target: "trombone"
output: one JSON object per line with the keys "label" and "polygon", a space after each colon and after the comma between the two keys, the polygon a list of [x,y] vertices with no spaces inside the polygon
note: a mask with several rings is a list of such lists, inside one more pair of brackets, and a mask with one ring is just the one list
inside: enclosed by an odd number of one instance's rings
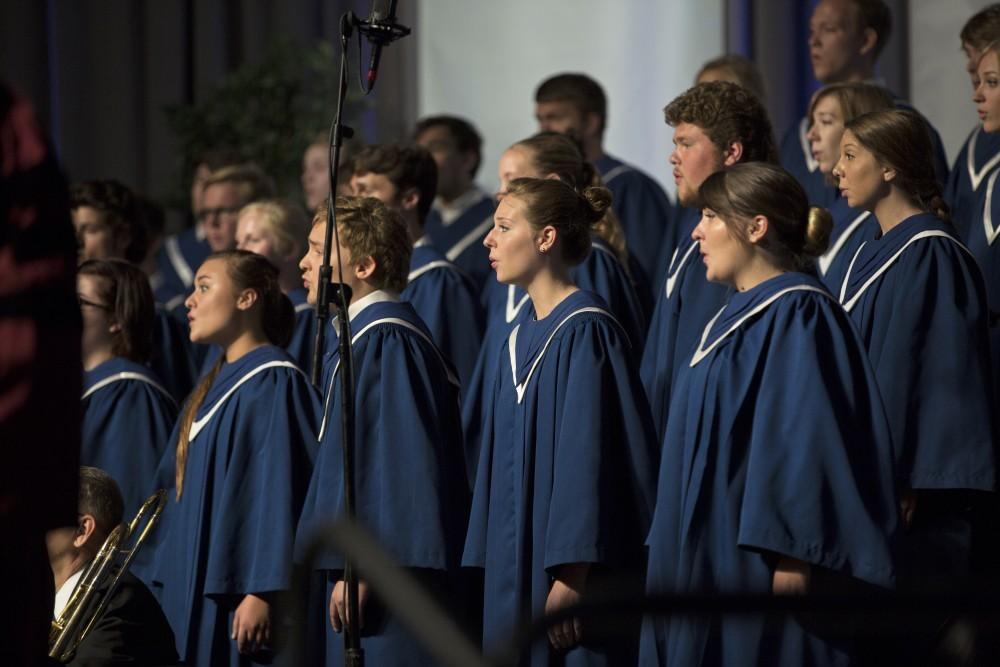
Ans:
{"label": "trombone", "polygon": [[[128,524],[120,523],[106,539],[98,553],[83,573],[78,584],[58,618],[52,622],[49,639],[49,657],[68,663],[80,644],[101,617],[108,602],[114,594],[122,576],[126,573],[135,555],[159,519],[166,501],[166,490],[160,489],[145,501],[135,516]],[[106,592],[101,596],[97,595],[110,579]]]}

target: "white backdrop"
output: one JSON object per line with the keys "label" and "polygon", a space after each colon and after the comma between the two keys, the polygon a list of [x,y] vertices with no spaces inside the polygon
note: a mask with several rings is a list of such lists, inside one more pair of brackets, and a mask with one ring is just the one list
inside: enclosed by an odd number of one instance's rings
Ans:
{"label": "white backdrop", "polygon": [[605,150],[644,169],[674,192],[667,161],[673,131],[664,123],[662,107],[691,84],[699,65],[723,51],[723,0],[656,0],[617,0],[508,0],[499,3],[480,0],[425,0],[418,3],[418,114],[450,113],[466,117],[476,125],[484,137],[483,162],[477,179],[490,193],[497,188],[496,164],[505,147],[537,131],[533,115],[533,92],[538,83],[552,74],[569,70],[587,73],[602,84],[610,102],[605,142]]}
{"label": "white backdrop", "polygon": [[912,0],[910,7],[910,49],[911,103],[934,124],[940,133],[951,164],[966,138],[978,121],[972,99],[972,88],[965,70],[966,58],[960,47],[959,34],[964,23],[976,12],[989,4],[989,0]]}

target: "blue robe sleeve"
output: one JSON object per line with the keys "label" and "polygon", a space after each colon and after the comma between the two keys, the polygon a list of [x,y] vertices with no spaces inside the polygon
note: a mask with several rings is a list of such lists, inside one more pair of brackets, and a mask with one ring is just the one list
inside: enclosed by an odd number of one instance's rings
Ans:
{"label": "blue robe sleeve", "polygon": [[[357,492],[356,505],[358,521],[378,539],[398,564],[405,567],[447,570],[457,564],[467,519],[468,489],[463,452],[458,392],[448,381],[437,355],[422,339],[397,325],[379,324],[354,345],[356,400],[355,408]],[[340,408],[340,378],[337,374],[332,395],[327,401],[327,419],[320,453],[304,510],[297,553],[301,560],[305,545],[322,522],[332,521],[343,514],[342,454]],[[331,550],[322,553],[314,565],[317,570],[342,570],[342,555]]]}
{"label": "blue robe sleeve", "polygon": [[564,564],[583,562],[620,566],[633,563],[648,529],[655,501],[655,480],[658,458],[652,422],[638,376],[630,362],[628,346],[614,327],[604,322],[594,326],[575,326],[564,335],[560,348],[570,352],[560,355],[557,390],[552,398],[556,405],[558,425],[554,452],[552,487],[544,549],[544,567],[548,569]]}
{"label": "blue robe sleeve", "polygon": [[456,270],[438,269],[429,271],[410,283],[401,294],[401,299],[411,304],[431,334],[432,339],[441,351],[454,366],[463,384],[471,377],[483,335],[483,316],[476,291],[468,278]]}
{"label": "blue robe sleeve", "polygon": [[755,399],[748,446],[749,455],[737,538],[740,547],[785,555],[888,588],[895,581],[888,538],[896,536],[899,524],[892,468],[891,441],[875,378],[863,347],[846,314],[814,297],[799,300],[797,307],[782,308],[770,331],[759,382],[760,393]]}
{"label": "blue robe sleeve", "polygon": [[997,436],[994,390],[992,384],[985,289],[980,271],[966,251],[953,241],[931,238],[913,244],[902,254],[890,272],[894,281],[891,300],[884,303],[880,299],[875,317],[886,323],[868,345],[893,435],[899,481],[905,488],[924,489],[966,488],[990,491],[996,488],[994,447]]}
{"label": "blue robe sleeve", "polygon": [[204,576],[204,594],[209,595],[240,594],[287,590],[291,587],[294,535],[316,452],[315,426],[318,422],[319,400],[306,379],[296,371],[283,369],[278,372],[263,373],[240,389],[238,422],[228,440],[233,444],[228,467],[241,473],[226,475],[223,488],[214,490],[220,497],[211,528],[209,558]]}
{"label": "blue robe sleeve", "polygon": [[84,401],[83,442],[81,453],[81,464],[101,468],[110,474],[119,485],[124,501],[125,518],[129,520],[145,499],[156,490],[156,471],[167,445],[167,441],[177,415],[177,408],[167,397],[146,382],[136,380],[113,382]]}

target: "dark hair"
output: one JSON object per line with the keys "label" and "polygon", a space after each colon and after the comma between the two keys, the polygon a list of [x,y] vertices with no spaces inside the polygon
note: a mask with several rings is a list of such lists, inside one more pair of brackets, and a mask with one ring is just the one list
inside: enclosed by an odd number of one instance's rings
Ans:
{"label": "dark hair", "polygon": [[224,167],[243,163],[244,159],[238,150],[226,147],[217,147],[207,149],[198,155],[194,163],[195,166],[205,165],[210,172],[216,171]]}
{"label": "dark hair", "polygon": [[[164,234],[166,226],[166,216],[163,206],[151,198],[144,195],[136,194],[135,197],[136,206],[138,211],[138,219],[144,228],[147,240],[147,245],[152,245],[153,240],[161,238]],[[146,249],[147,256],[152,251],[152,247]]]}
{"label": "dark hair", "polygon": [[88,275],[101,279],[98,285],[101,301],[109,307],[113,321],[119,325],[119,330],[112,333],[112,354],[142,364],[149,362],[153,352],[153,336],[155,316],[155,302],[147,277],[141,269],[125,261],[116,259],[102,260],[83,261],[78,270],[79,275]]}
{"label": "dark hair", "polygon": [[446,129],[454,141],[457,150],[461,153],[472,153],[477,158],[470,172],[470,178],[475,176],[481,164],[482,138],[473,125],[464,119],[455,116],[445,115],[437,115],[423,118],[417,122],[413,134],[413,140],[416,141],[425,131],[437,127],[442,127]]}
{"label": "dark hair", "polygon": [[802,270],[808,267],[812,260],[825,252],[828,247],[833,224],[832,217],[826,209],[810,206],[804,189],[792,175],[778,166],[760,162],[749,162],[727,167],[710,175],[699,188],[699,197],[704,206],[716,212],[735,236],[745,242],[749,238],[744,221],[760,214],[768,219],[768,232],[757,245],[772,256],[778,266],[790,270]]}
{"label": "dark hair", "polygon": [[950,210],[943,198],[933,165],[933,147],[927,121],[917,113],[909,110],[893,109],[862,114],[845,124],[845,131],[851,131],[861,145],[871,152],[880,163],[895,170],[896,177],[893,183],[909,196],[919,207],[932,213],[946,222],[950,220]]}
{"label": "dark hair", "polygon": [[689,123],[700,127],[720,151],[726,151],[732,143],[741,143],[743,151],[741,162],[757,161],[777,163],[778,157],[771,124],[766,110],[756,95],[739,85],[728,81],[713,81],[699,84],[687,90],[668,104],[664,110],[666,122],[675,127],[681,123]]}
{"label": "dark hair", "polygon": [[[268,342],[280,347],[286,347],[291,340],[295,324],[295,310],[290,300],[281,290],[279,283],[279,270],[264,257],[249,251],[235,249],[212,253],[205,261],[220,259],[226,261],[226,273],[234,285],[235,291],[252,290],[257,293],[257,300],[253,308],[259,308],[261,325]],[[189,397],[179,420],[180,427],[178,440],[176,444],[176,468],[175,477],[177,498],[181,498],[190,433],[196,414],[223,365],[225,358],[223,354],[208,373],[202,378]]]}
{"label": "dark hair", "polygon": [[977,50],[981,51],[989,44],[1000,38],[1000,3],[994,3],[982,9],[967,20],[960,33],[960,38],[963,44],[968,44]]}
{"label": "dark hair", "polygon": [[124,508],[124,501],[119,487],[115,480],[105,471],[96,467],[82,466],[80,470],[80,477],[78,503],[78,513],[93,515],[99,534],[106,536],[116,527],[123,522]]}
{"label": "dark hair", "polygon": [[610,191],[603,187],[588,187],[579,192],[560,180],[552,179],[519,178],[512,181],[504,197],[516,197],[525,204],[525,217],[535,231],[551,226],[557,230],[557,243],[561,246],[562,258],[570,266],[575,266],[585,260],[591,249],[590,233],[593,226],[604,217],[606,211],[610,206],[612,198]]}
{"label": "dark hair", "polygon": [[[808,111],[807,117],[811,123],[816,107],[823,98],[830,96],[836,98],[840,106],[845,125],[856,117],[871,112],[896,108],[895,101],[891,93],[884,88],[873,84],[856,82],[829,84],[819,89],[813,94]],[[838,179],[831,174],[825,174],[824,179],[829,185],[836,186]]]}
{"label": "dark hair", "polygon": [[696,83],[707,72],[714,70],[726,70],[735,81],[735,82],[753,93],[761,100],[765,100],[765,92],[763,79],[759,70],[753,61],[741,55],[735,54],[726,54],[710,60],[703,64],[695,78]]}
{"label": "dark hair", "polygon": [[884,0],[850,0],[856,11],[857,26],[860,33],[866,29],[870,28],[877,34],[874,56],[878,58],[890,38],[892,30],[892,21],[891,12]]}
{"label": "dark hair", "polygon": [[[371,257],[377,266],[370,281],[376,288],[400,292],[406,287],[412,250],[412,244],[405,225],[400,215],[375,198],[338,196],[335,201],[336,217],[341,243],[350,253],[352,260],[357,261],[365,257]],[[327,219],[327,201],[323,200],[314,217],[314,224],[325,224]]]}
{"label": "dark hair", "polygon": [[417,190],[419,197],[417,212],[421,225],[430,211],[437,190],[437,166],[428,150],[418,146],[386,144],[366,146],[359,150],[353,161],[353,173],[360,176],[369,173],[383,175],[396,187],[400,194],[404,191],[413,188]]}
{"label": "dark hair", "polygon": [[[586,187],[604,187],[600,175],[591,163],[585,159],[583,151],[575,138],[568,135],[552,132],[541,132],[516,143],[511,147],[523,147],[530,151],[533,164],[543,177],[553,173],[581,194]],[[623,267],[628,267],[628,253],[623,229],[619,220],[612,209],[608,206],[603,217],[594,225],[594,232],[609,244]]]}
{"label": "dark hair", "polygon": [[535,91],[535,103],[556,102],[568,102],[575,106],[578,111],[584,114],[589,113],[595,113],[600,119],[600,131],[605,130],[607,119],[607,98],[600,84],[589,76],[581,73],[563,73],[549,78],[542,82]]}
{"label": "dark hair", "polygon": [[124,258],[135,263],[142,262],[146,254],[148,240],[145,228],[140,221],[140,212],[133,193],[128,187],[116,180],[96,180],[75,184],[71,187],[70,206],[71,210],[83,207],[90,207],[97,211],[106,225],[110,228],[116,247],[121,244]]}

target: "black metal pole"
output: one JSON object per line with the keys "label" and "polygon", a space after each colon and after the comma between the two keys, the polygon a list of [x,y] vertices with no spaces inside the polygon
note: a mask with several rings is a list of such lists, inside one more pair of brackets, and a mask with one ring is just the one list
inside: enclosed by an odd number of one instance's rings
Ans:
{"label": "black metal pole", "polygon": [[[312,383],[322,391],[320,385],[325,344],[326,327],[332,302],[338,309],[340,374],[342,398],[340,407],[341,411],[344,494],[344,515],[353,521],[355,515],[354,462],[354,380],[349,311],[350,289],[344,284],[339,252],[339,231],[336,225],[336,191],[342,140],[353,136],[353,130],[343,124],[342,115],[347,89],[348,44],[357,21],[354,13],[348,10],[340,19],[341,62],[336,112],[330,132],[328,173],[330,185],[327,201],[327,217],[316,304],[317,330],[313,356]],[[350,561],[345,559],[344,575],[347,616],[344,620],[345,664],[349,667],[363,667],[364,655],[360,645],[358,581]],[[338,283],[332,284],[331,253],[335,243],[338,250]]]}

